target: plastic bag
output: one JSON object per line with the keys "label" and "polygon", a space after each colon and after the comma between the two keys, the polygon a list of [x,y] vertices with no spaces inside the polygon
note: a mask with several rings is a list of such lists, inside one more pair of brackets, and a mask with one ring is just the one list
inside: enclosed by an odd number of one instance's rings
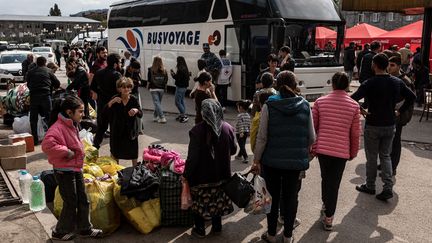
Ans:
{"label": "plastic bag", "polygon": [[29,116],[24,116],[22,117],[15,117],[12,125],[14,133],[16,134],[25,133],[30,133],[31,135],[31,129],[30,125]]}
{"label": "plastic bag", "polygon": [[103,171],[97,164],[91,163],[83,166],[83,173],[87,173],[92,175],[96,177],[100,177],[104,176],[104,172]]}
{"label": "plastic bag", "polygon": [[192,199],[191,197],[189,185],[187,181],[183,180],[182,183],[181,203],[181,208],[182,210],[186,210],[190,208],[192,205]]}
{"label": "plastic bag", "polygon": [[270,213],[272,201],[272,198],[266,187],[266,184],[264,179],[260,176],[255,176],[253,180],[254,182],[254,188],[255,192],[248,204],[244,209],[244,212],[251,214],[266,214]]}
{"label": "plastic bag", "polygon": [[87,164],[96,162],[96,161],[98,157],[98,153],[99,155],[97,148],[93,147],[91,143],[84,139],[82,142],[84,146],[85,157],[84,158],[84,163],[86,163]]}
{"label": "plastic bag", "polygon": [[90,131],[83,129],[79,132],[79,136],[80,140],[86,140],[88,144],[93,144],[93,135]]}
{"label": "plastic bag", "polygon": [[48,130],[48,126],[46,122],[45,123],[45,118],[44,118],[39,115],[38,118],[37,128],[38,138],[39,141],[42,141],[45,135],[47,130]]}

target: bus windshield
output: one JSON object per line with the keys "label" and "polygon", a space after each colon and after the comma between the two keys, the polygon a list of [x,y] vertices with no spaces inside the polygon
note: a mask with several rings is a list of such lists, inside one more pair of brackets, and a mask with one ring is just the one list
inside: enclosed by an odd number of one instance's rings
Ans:
{"label": "bus windshield", "polygon": [[335,66],[340,65],[336,53],[336,34],[337,26],[321,26],[316,24],[294,23],[287,23],[285,30],[285,44],[289,46],[292,50],[292,56],[296,62],[296,66],[301,67],[326,66]]}

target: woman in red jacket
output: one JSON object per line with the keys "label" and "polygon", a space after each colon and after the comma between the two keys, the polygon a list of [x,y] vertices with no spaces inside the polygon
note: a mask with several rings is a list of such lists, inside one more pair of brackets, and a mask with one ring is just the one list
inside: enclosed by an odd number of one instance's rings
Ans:
{"label": "woman in red jacket", "polygon": [[349,78],[347,74],[343,72],[337,72],[332,78],[332,83],[333,91],[326,96],[320,98],[314,103],[313,110],[313,116],[314,126],[317,136],[316,141],[312,149],[312,153],[317,155],[320,164],[322,181],[321,185],[323,206],[322,210],[323,216],[322,222],[325,230],[332,230],[332,224],[337,202],[339,187],[345,166],[347,160],[351,160],[356,157],[359,149],[360,123],[360,111],[359,104],[348,96],[346,92],[349,84]]}

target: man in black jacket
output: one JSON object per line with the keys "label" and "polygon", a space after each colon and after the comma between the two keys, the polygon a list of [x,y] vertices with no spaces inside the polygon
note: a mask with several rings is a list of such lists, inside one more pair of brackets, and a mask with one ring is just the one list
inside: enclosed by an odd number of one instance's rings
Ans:
{"label": "man in black jacket", "polygon": [[363,45],[365,46],[364,47],[362,51],[358,53],[356,61],[356,65],[358,73],[360,73],[361,63],[364,56],[365,55],[370,52],[370,45],[371,44],[367,43]]}
{"label": "man in black jacket", "polygon": [[67,88],[67,90],[73,90],[77,91],[79,96],[83,102],[84,104],[84,116],[85,118],[89,118],[89,108],[90,92],[89,79],[86,70],[81,66],[73,59],[68,59],[67,64],[70,69],[66,74],[69,79],[73,81],[72,82]]}
{"label": "man in black jacket", "polygon": [[348,74],[349,78],[350,83],[351,82],[355,65],[355,44],[354,42],[350,42],[349,46],[344,50],[344,71]]}
{"label": "man in black jacket", "polygon": [[[395,124],[396,114],[402,114],[412,105],[415,99],[415,94],[407,87],[403,81],[396,77],[390,76],[386,71],[389,64],[387,56],[381,53],[374,56],[372,67],[375,75],[362,83],[357,91],[351,96],[354,100],[358,101],[363,98],[368,98],[368,113],[366,117],[366,124],[364,130],[364,144],[367,162],[366,163],[366,183],[355,187],[358,191],[370,194],[375,194],[375,183],[377,175],[377,159],[379,154],[381,167],[381,176],[383,183],[383,190],[380,194],[376,195],[376,198],[384,201],[393,197],[392,163],[390,156],[392,147],[392,143],[395,133]],[[395,112],[396,103],[401,99],[405,99],[404,104]]]}
{"label": "man in black jacket", "polygon": [[39,143],[38,136],[37,128],[38,120],[39,113],[45,120],[46,123],[50,117],[50,113],[52,109],[51,96],[53,89],[56,89],[60,87],[60,82],[52,72],[51,70],[46,67],[47,59],[42,56],[37,58],[36,67],[28,71],[27,76],[27,85],[29,89],[30,93],[30,121],[32,134],[36,145]]}
{"label": "man in black jacket", "polygon": [[359,82],[362,83],[368,79],[374,76],[374,72],[372,69],[372,60],[374,56],[378,53],[379,53],[381,46],[380,42],[375,41],[371,43],[371,51],[363,56],[361,63],[359,74]]}
{"label": "man in black jacket", "polygon": [[93,145],[98,149],[103,139],[104,134],[108,128],[108,123],[107,119],[103,115],[103,111],[106,105],[117,92],[116,83],[121,77],[121,72],[120,74],[121,67],[120,56],[114,53],[108,55],[107,60],[107,67],[103,69],[97,71],[94,76],[90,87],[92,91],[96,93],[97,99],[97,123],[98,127],[94,140]]}
{"label": "man in black jacket", "polygon": [[22,63],[22,70],[23,80],[26,81],[26,76],[28,71],[33,68],[35,67],[34,61],[34,57],[32,53],[30,53],[29,55],[28,53],[26,60],[25,59]]}

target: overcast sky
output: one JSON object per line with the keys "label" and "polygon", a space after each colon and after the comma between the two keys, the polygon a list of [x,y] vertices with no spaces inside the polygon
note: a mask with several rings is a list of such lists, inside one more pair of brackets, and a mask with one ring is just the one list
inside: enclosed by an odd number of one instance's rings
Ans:
{"label": "overcast sky", "polygon": [[45,16],[49,14],[49,9],[54,6],[55,3],[57,3],[60,9],[63,16],[68,16],[75,13],[86,10],[97,9],[109,8],[109,5],[114,2],[119,2],[119,0],[54,0],[56,1],[48,0],[0,0],[1,6],[0,10],[0,14],[7,14],[30,15],[45,15]]}

